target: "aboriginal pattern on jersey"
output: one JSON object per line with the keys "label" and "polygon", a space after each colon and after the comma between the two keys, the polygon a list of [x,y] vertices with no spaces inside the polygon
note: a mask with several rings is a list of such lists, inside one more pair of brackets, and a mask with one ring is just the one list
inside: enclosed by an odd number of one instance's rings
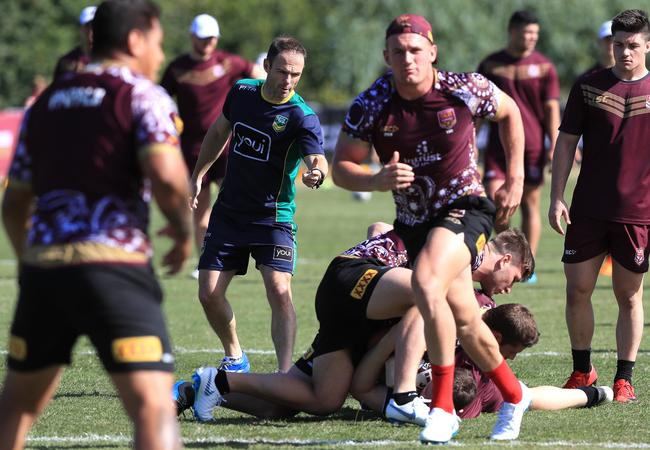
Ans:
{"label": "aboriginal pattern on jersey", "polygon": [[366,240],[343,252],[342,255],[360,258],[371,258],[380,261],[384,266],[391,267],[408,267],[408,255],[403,243],[397,234],[392,230],[390,231]]}

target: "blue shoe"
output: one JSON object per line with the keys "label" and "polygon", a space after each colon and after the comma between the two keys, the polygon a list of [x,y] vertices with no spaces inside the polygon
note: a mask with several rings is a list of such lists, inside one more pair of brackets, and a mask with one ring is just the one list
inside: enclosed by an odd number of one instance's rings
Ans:
{"label": "blue shoe", "polygon": [[226,372],[243,373],[250,373],[250,364],[246,354],[242,352],[242,357],[237,358],[226,356],[222,359],[219,369]]}
{"label": "blue shoe", "polygon": [[525,281],[525,283],[530,284],[535,284],[538,282],[538,278],[535,271],[533,273],[528,280]]}
{"label": "blue shoe", "polygon": [[192,407],[195,399],[195,392],[192,383],[186,381],[181,379],[173,385],[172,397],[176,404],[177,412],[177,416],[181,415],[184,411]]}

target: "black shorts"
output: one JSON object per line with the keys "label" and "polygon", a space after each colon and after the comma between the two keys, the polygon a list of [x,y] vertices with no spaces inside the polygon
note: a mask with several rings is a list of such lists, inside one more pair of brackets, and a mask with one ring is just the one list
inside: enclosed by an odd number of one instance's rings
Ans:
{"label": "black shorts", "polygon": [[319,321],[319,330],[309,350],[296,362],[296,366],[304,372],[311,376],[311,361],[318,356],[340,350],[346,349],[351,351],[353,362],[357,363],[366,351],[369,339],[379,329],[385,328],[397,322],[399,318],[384,320],[371,320],[367,318],[366,313],[368,302],[379,279],[392,268],[384,266],[376,259],[364,259],[337,257],[330,264],[318,288],[316,296],[316,314]]}
{"label": "black shorts", "polygon": [[19,371],[35,371],[51,365],[70,364],[72,349],[79,335],[87,335],[96,349],[99,357],[108,372],[121,372],[139,370],[155,370],[173,372],[173,355],[161,308],[162,291],[150,267],[115,264],[104,264],[42,269],[29,266],[21,267],[19,278],[20,291],[11,329],[8,364],[11,369]]}
{"label": "black shorts", "polygon": [[436,217],[425,223],[415,226],[406,226],[395,221],[394,229],[405,244],[411,266],[415,263],[416,258],[426,242],[430,230],[437,227],[443,227],[457,234],[464,233],[464,241],[471,254],[471,263],[474,268],[476,261],[480,261],[480,256],[484,246],[489,239],[493,229],[496,212],[496,208],[493,202],[486,197],[472,196],[466,196],[457,200],[446,208],[440,211]]}

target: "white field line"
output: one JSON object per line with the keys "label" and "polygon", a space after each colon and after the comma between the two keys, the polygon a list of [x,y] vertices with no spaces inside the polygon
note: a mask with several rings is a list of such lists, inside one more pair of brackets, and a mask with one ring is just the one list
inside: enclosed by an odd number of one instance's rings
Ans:
{"label": "white field line", "polygon": [[[184,445],[201,444],[226,445],[263,445],[303,447],[316,446],[348,447],[361,446],[402,446],[415,444],[417,441],[373,440],[333,440],[274,439],[261,438],[255,439],[230,439],[222,437],[206,438],[183,439]],[[650,443],[642,443],[567,441],[541,441],[537,442],[529,441],[496,442],[492,441],[465,443],[461,441],[453,441],[449,444],[454,447],[472,447],[478,445],[486,445],[494,447],[528,447],[532,446],[551,447],[579,447],[617,449],[621,448],[650,449]],[[80,444],[99,443],[120,444],[131,443],[131,437],[124,435],[104,435],[85,434],[77,436],[33,436],[27,438],[28,443],[62,443]]]}

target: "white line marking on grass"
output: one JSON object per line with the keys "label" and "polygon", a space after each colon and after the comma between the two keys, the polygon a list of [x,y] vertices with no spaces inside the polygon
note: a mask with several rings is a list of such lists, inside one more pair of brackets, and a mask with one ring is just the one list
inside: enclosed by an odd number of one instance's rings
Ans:
{"label": "white line marking on grass", "polygon": [[[317,446],[347,447],[362,446],[400,446],[411,445],[418,441],[376,440],[333,440],[272,439],[263,438],[253,439],[230,439],[222,437],[204,438],[183,439],[183,444],[246,445],[265,445],[302,447]],[[612,449],[625,448],[646,449],[650,448],[650,443],[642,443],[567,441],[520,441],[500,442],[486,441],[480,443],[474,442],[451,441],[450,445],[456,447],[472,447],[478,445],[487,445],[495,447],[526,447],[531,446],[554,447],[572,447],[605,448]],[[124,435],[105,435],[86,434],[77,436],[35,436],[26,438],[29,443],[109,443],[116,444],[131,443],[132,437]]]}
{"label": "white line marking on grass", "polygon": [[[176,346],[173,350],[175,354],[185,354],[208,353],[223,353],[224,350],[221,348],[203,348],[191,349],[183,347]],[[243,349],[244,352],[248,354],[274,355],[275,355],[275,350],[251,349]]]}

